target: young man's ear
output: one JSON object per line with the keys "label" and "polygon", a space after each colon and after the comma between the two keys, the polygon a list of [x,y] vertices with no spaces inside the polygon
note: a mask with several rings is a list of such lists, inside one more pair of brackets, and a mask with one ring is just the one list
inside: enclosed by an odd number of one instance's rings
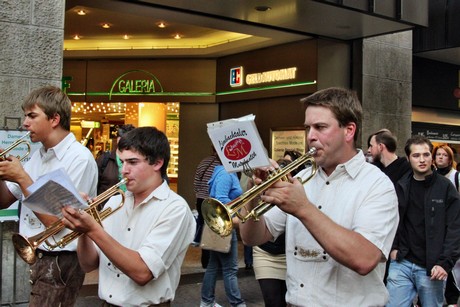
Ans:
{"label": "young man's ear", "polygon": [[57,113],[55,113],[50,119],[50,121],[52,125],[53,128],[59,125],[60,121],[60,115]]}
{"label": "young man's ear", "polygon": [[153,165],[154,165],[155,169],[156,170],[160,170],[164,163],[164,159],[157,159]]}

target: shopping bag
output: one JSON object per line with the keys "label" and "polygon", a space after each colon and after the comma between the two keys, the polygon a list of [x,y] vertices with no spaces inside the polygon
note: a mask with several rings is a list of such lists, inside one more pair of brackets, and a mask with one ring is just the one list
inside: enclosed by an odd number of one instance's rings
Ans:
{"label": "shopping bag", "polygon": [[228,235],[230,236],[222,237],[215,233],[205,224],[203,228],[203,231],[201,239],[200,247],[203,249],[215,251],[223,253],[229,253],[231,246],[232,234]]}

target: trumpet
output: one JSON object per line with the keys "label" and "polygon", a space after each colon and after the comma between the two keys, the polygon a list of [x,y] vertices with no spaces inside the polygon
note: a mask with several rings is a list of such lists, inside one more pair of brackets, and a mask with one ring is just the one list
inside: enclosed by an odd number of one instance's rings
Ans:
{"label": "trumpet", "polygon": [[204,220],[210,229],[220,236],[224,237],[230,235],[233,228],[232,217],[235,216],[243,223],[251,218],[258,222],[259,217],[271,209],[275,205],[260,200],[254,208],[244,216],[240,213],[240,209],[270,187],[276,182],[280,180],[287,181],[287,175],[302,165],[311,165],[311,170],[309,176],[304,180],[298,177],[296,177],[303,185],[314,177],[317,171],[317,166],[313,157],[316,153],[316,148],[312,147],[308,152],[284,167],[277,169],[269,174],[267,180],[258,185],[256,185],[238,197],[227,204],[222,204],[219,200],[212,198],[208,198],[203,201],[201,209]]}
{"label": "trumpet", "polygon": [[27,133],[18,139],[0,153],[0,161],[5,161],[8,153],[10,152],[18,146],[24,143],[27,148],[27,152],[22,156],[23,157],[19,156],[17,158],[21,161],[26,158],[29,154],[31,150],[31,148],[30,143],[25,140],[26,137],[30,136],[30,131],[27,132]]}
{"label": "trumpet", "polygon": [[[54,240],[54,244],[48,239],[62,231],[65,227],[60,220],[58,220],[45,229],[43,232],[29,238],[18,233],[14,233],[12,237],[13,245],[18,254],[26,263],[31,264],[36,263],[36,249],[43,243],[45,243],[51,251],[52,250],[58,247],[63,248],[82,234],[75,231],[73,231],[65,235],[58,241]],[[124,191],[119,187],[128,182],[128,178],[123,178],[122,180],[92,200],[88,201],[89,207],[84,210],[89,214],[100,224],[102,220],[106,218],[118,210],[124,205],[125,197]],[[122,199],[119,205],[113,209],[109,207],[101,211],[98,209],[99,205],[115,194],[120,194]]]}

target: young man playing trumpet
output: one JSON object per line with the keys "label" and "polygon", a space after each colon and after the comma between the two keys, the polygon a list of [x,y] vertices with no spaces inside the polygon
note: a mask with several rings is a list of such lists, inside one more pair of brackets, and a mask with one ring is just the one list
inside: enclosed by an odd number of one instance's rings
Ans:
{"label": "young man playing trumpet", "polygon": [[[4,161],[0,161],[0,208],[6,208],[19,199],[28,195],[28,189],[38,177],[60,168],[64,169],[78,190],[86,193],[92,197],[96,195],[97,177],[97,167],[91,152],[76,140],[75,136],[70,132],[71,100],[58,88],[51,86],[46,86],[32,91],[23,102],[22,106],[25,116],[23,126],[31,132],[30,137],[33,142],[41,142],[42,147],[34,153],[29,161],[22,167],[18,158],[10,156]],[[31,267],[31,274],[30,281],[32,285],[28,306],[73,306],[77,299],[79,290],[84,280],[84,273],[78,263],[76,249],[77,243],[73,242],[64,248],[57,248],[50,252],[45,244],[40,245],[36,250],[37,260]],[[30,237],[42,232],[59,218],[53,216],[35,213],[25,206],[21,206],[19,224],[21,234]]]}
{"label": "young man playing trumpet", "polygon": [[[195,220],[188,205],[184,199],[172,191],[163,177],[165,175],[170,156],[170,148],[166,136],[160,131],[152,127],[135,128],[123,136],[118,144],[119,156],[122,163],[122,177],[128,179],[124,205],[102,222],[103,227],[85,211],[78,211],[71,207],[63,208],[63,222],[66,227],[83,234],[78,241],[78,255],[81,266],[87,272],[99,268],[99,297],[105,301],[104,306],[169,306],[175,295],[181,273],[181,268],[188,246],[192,242],[195,230]],[[122,199],[121,194],[112,197],[104,207],[118,207]]]}

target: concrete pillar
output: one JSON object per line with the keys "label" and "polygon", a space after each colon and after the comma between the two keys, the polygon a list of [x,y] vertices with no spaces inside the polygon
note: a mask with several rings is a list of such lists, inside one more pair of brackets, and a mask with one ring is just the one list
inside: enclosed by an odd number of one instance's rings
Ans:
{"label": "concrete pillar", "polygon": [[367,139],[370,134],[384,128],[390,129],[398,138],[398,155],[404,155],[403,148],[406,140],[410,137],[411,131],[412,74],[412,30],[398,33],[379,36],[356,41],[353,46],[353,88],[357,90],[363,105],[364,113],[362,126],[361,145],[363,149],[367,150]]}
{"label": "concrete pillar", "polygon": [[[31,90],[40,86],[49,84],[57,86],[61,86],[63,59],[63,45],[65,6],[65,1],[59,0],[17,0],[13,1],[2,1],[0,8],[0,36],[2,40],[0,46],[0,128],[4,128],[4,117],[18,117],[19,120],[8,120],[5,124],[11,129],[15,129],[22,124],[23,114],[21,107],[22,100]],[[11,243],[11,234],[18,227],[16,222],[1,223],[1,258],[0,264],[1,280],[1,287],[0,300],[2,305],[28,301],[29,291],[29,267],[20,258],[16,258],[15,252]]]}

